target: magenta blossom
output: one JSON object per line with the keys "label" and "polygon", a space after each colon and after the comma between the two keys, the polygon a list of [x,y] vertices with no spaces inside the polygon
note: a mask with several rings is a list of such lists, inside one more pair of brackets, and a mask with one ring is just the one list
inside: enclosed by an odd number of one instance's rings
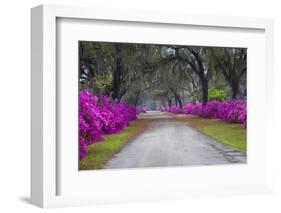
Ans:
{"label": "magenta blossom", "polygon": [[[244,127],[246,127],[247,119],[247,110],[246,101],[244,100],[235,100],[223,101],[223,102],[215,100],[214,100],[207,102],[204,106],[200,103],[188,103],[184,105],[183,110],[182,110],[184,114],[188,114],[200,116],[204,118],[217,119],[223,120],[229,122],[235,123],[239,123],[243,124]],[[177,106],[172,106],[171,108],[165,109],[165,111],[175,113],[179,113],[179,111]]]}
{"label": "magenta blossom", "polygon": [[79,156],[81,160],[86,156],[88,152],[87,147],[91,144],[97,142],[103,141],[104,139],[103,135],[108,134],[112,134],[117,133],[123,130],[128,125],[130,120],[135,120],[136,118],[137,111],[135,107],[125,102],[111,101],[109,97],[105,96],[98,97],[93,95],[89,91],[85,90],[79,93],[79,99],[80,103],[79,108]]}

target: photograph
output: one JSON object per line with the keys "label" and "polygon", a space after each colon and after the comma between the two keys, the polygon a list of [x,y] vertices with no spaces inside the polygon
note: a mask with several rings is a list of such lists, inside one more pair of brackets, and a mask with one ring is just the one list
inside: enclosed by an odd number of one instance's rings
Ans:
{"label": "photograph", "polygon": [[79,79],[77,79],[79,86],[79,113],[79,137],[78,141],[79,151],[77,159],[79,163],[79,171],[83,170],[168,167],[201,166],[214,165],[247,164],[247,48],[237,47],[217,47],[189,45],[129,43],[94,41],[78,41],[77,53],[79,60]]}

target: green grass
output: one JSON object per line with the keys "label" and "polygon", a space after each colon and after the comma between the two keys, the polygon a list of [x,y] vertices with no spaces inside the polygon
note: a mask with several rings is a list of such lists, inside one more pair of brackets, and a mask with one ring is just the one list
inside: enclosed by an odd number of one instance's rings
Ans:
{"label": "green grass", "polygon": [[202,119],[204,118],[189,116],[191,117],[183,118],[178,118],[181,120],[183,119],[203,133],[209,136],[222,143],[230,146],[236,149],[246,152],[247,150],[247,139],[246,135],[247,135],[245,127],[244,129],[241,124],[231,123],[229,123],[222,121],[210,119]]}
{"label": "green grass", "polygon": [[111,135],[106,135],[106,140],[101,142],[95,143],[88,146],[88,150],[89,152],[87,156],[80,161],[79,169],[82,170],[88,170],[99,169],[103,167],[112,157],[115,153],[119,152],[125,144],[142,132],[145,129],[146,125],[146,121],[142,120],[137,120],[133,122],[125,129],[125,130],[120,133]]}

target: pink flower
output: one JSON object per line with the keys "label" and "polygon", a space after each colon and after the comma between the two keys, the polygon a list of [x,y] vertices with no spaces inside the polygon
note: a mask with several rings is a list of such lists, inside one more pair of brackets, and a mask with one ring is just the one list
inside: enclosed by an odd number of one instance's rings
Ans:
{"label": "pink flower", "polygon": [[[247,119],[247,110],[246,101],[244,100],[233,100],[225,101],[221,102],[221,101],[214,100],[206,103],[204,107],[200,102],[192,103],[188,103],[184,105],[183,109],[183,113],[187,114],[196,115],[200,116],[204,118],[217,119],[223,120],[229,122],[235,123],[239,123],[243,124],[244,127],[246,127]],[[178,107],[176,106],[172,106],[171,108],[165,109],[165,111],[175,113],[179,113]]]}
{"label": "pink flower", "polygon": [[79,108],[79,139],[80,149],[79,156],[81,160],[88,154],[87,146],[93,143],[103,141],[104,139],[103,135],[116,133],[122,131],[129,123],[129,121],[136,119],[137,111],[135,107],[125,102],[111,101],[109,97],[105,96],[98,97],[93,95],[89,91],[85,90],[79,93],[79,99],[80,103]]}

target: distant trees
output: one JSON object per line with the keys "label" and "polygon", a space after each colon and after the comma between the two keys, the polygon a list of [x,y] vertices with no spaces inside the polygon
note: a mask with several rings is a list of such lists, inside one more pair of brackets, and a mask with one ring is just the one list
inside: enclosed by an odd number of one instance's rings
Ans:
{"label": "distant trees", "polygon": [[180,69],[179,62],[178,64],[175,60],[173,63],[170,63],[163,66],[158,70],[158,75],[156,76],[159,80],[158,79],[158,83],[156,86],[162,90],[161,93],[166,96],[168,104],[170,106],[173,98],[174,100],[175,105],[179,105],[180,109],[181,108],[183,107],[182,96],[183,91],[183,87],[186,82],[183,73]]}
{"label": "distant trees", "polygon": [[[198,75],[191,70],[193,69],[187,68],[186,69],[184,72],[184,74],[187,76],[184,78],[188,79],[188,82],[184,85],[183,89],[188,93],[189,100],[192,102],[200,100],[200,96],[202,92],[201,91],[201,84],[200,79],[196,76]],[[181,69],[184,69],[184,65],[183,68]]]}

